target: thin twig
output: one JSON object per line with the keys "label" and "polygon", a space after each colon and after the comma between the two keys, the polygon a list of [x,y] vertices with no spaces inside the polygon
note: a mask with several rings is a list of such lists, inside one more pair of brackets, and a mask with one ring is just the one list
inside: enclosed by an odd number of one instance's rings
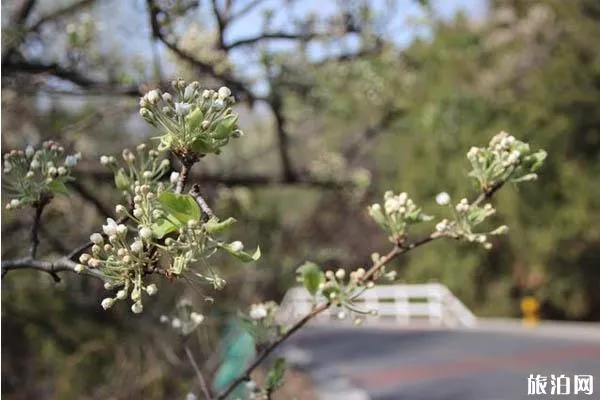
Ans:
{"label": "thin twig", "polygon": [[186,344],[185,349],[186,354],[196,373],[201,389],[206,400],[212,400],[212,396],[208,388],[205,380],[199,367],[196,362],[194,357],[191,351]]}
{"label": "thin twig", "polygon": [[250,373],[257,367],[281,344],[318,314],[326,310],[330,305],[330,303],[324,303],[317,306],[309,313],[301,319],[288,330],[279,338],[264,350],[262,352],[248,368],[221,393],[216,398],[216,400],[223,400],[240,384],[250,379]]}
{"label": "thin twig", "polygon": [[[57,273],[65,271],[76,272],[77,263],[65,257],[52,261],[34,260],[28,257],[22,259],[2,261],[1,266],[3,278],[7,272],[14,270],[35,269],[50,274],[57,283],[61,280]],[[93,269],[86,269],[80,273],[104,280],[104,276],[99,270]]]}
{"label": "thin twig", "polygon": [[35,259],[37,254],[37,250],[39,243],[39,229],[41,221],[41,216],[44,208],[48,203],[50,199],[43,195],[34,205],[34,216],[31,231],[31,245],[29,255],[31,259]]}
{"label": "thin twig", "polygon": [[181,169],[179,173],[179,178],[176,185],[175,192],[179,194],[181,194],[183,191],[188,180],[190,170],[193,164],[189,164],[183,161]]}
{"label": "thin twig", "polygon": [[208,218],[204,218],[207,220],[214,217],[215,215],[214,213],[200,193],[200,188],[198,184],[194,184],[191,189],[189,193],[196,201],[202,210],[203,212],[203,216],[205,216]]}

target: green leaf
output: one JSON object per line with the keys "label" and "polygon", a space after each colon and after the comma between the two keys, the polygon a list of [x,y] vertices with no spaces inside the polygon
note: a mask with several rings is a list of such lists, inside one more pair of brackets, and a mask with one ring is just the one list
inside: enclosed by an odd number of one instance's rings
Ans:
{"label": "green leaf", "polygon": [[203,225],[208,234],[215,234],[223,232],[226,229],[231,226],[236,222],[235,218],[230,217],[226,220],[219,222],[218,218],[212,218],[207,222]]}
{"label": "green leaf", "polygon": [[217,139],[224,139],[229,137],[235,128],[238,120],[238,115],[231,114],[223,118],[217,125],[211,136]]}
{"label": "green leaf", "polygon": [[246,263],[260,259],[261,255],[260,247],[258,247],[252,255],[243,251],[238,251],[233,248],[231,244],[220,244],[218,246],[242,262]]}
{"label": "green leaf", "polygon": [[201,211],[199,206],[193,197],[189,195],[180,194],[164,191],[158,196],[158,200],[168,214],[185,225],[190,220],[200,220],[201,216]]}
{"label": "green leaf", "polygon": [[198,137],[191,145],[192,150],[197,153],[201,154],[205,154],[214,152],[214,148],[203,137]]}
{"label": "green leaf", "polygon": [[119,170],[115,176],[114,180],[117,188],[118,189],[122,191],[131,189],[130,188],[130,181],[128,177],[123,169],[119,169]]}
{"label": "green leaf", "polygon": [[156,238],[161,239],[166,235],[176,230],[180,227],[184,225],[182,224],[179,226],[175,225],[172,221],[166,218],[162,218],[158,222],[151,225],[151,229],[153,233]]}
{"label": "green leaf", "polygon": [[285,374],[286,366],[286,362],[284,358],[279,357],[275,361],[269,371],[267,378],[267,382],[266,389],[267,393],[272,393],[278,389],[283,383],[283,378]]}
{"label": "green leaf", "polygon": [[313,296],[315,296],[318,290],[320,285],[323,281],[323,274],[319,266],[313,262],[307,261],[301,266],[296,270],[300,275],[305,287],[309,292]]}
{"label": "green leaf", "polygon": [[68,191],[65,185],[62,181],[54,180],[48,184],[49,189],[54,192],[57,193],[62,194],[66,194],[69,192]]}

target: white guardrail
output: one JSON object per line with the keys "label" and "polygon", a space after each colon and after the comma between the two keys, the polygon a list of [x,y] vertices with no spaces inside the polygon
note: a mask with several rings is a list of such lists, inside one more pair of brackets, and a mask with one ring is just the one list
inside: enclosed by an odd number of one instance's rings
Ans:
{"label": "white guardrail", "polygon": [[[399,324],[407,325],[416,319],[421,321],[425,320],[434,326],[463,327],[474,327],[477,320],[475,316],[446,286],[435,283],[429,284],[415,284],[381,285],[365,291],[355,302],[356,306],[362,310],[377,310],[377,316],[369,316],[366,320],[394,320]],[[312,306],[312,298],[304,287],[296,287],[288,290],[281,304],[279,318],[286,322],[293,322],[310,311]],[[330,323],[337,319],[337,315],[340,309],[336,307],[332,307],[316,317],[316,322],[322,322]]]}

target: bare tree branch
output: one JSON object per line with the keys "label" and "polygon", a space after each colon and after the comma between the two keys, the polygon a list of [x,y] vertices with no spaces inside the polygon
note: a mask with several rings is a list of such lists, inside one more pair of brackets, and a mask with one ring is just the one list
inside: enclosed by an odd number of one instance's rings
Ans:
{"label": "bare tree branch", "polygon": [[232,76],[226,73],[217,71],[214,65],[198,59],[191,54],[177,46],[175,40],[174,42],[167,39],[159,23],[159,14],[163,12],[154,0],[147,0],[151,28],[155,38],[159,40],[169,49],[184,61],[188,62],[201,71],[221,81],[236,93],[236,98],[243,100],[247,100],[251,106],[256,98],[246,85]]}
{"label": "bare tree branch", "polygon": [[[50,274],[56,282],[60,282],[59,272],[67,271],[70,272],[76,272],[77,263],[65,257],[52,261],[34,260],[28,257],[22,259],[2,261],[1,263],[2,275],[4,277],[8,271],[34,269]],[[86,268],[81,274],[90,276],[104,280],[104,277],[99,270]]]}
{"label": "bare tree branch", "polygon": [[314,32],[300,33],[274,32],[265,32],[252,37],[237,40],[229,44],[225,44],[223,48],[226,50],[230,50],[238,47],[252,45],[267,40],[281,40],[308,41],[320,37],[324,37],[328,34]]}
{"label": "bare tree branch", "polygon": [[186,344],[185,351],[187,356],[197,376],[201,389],[206,400],[212,400],[212,397],[208,388],[206,382],[198,365],[191,351]]}
{"label": "bare tree branch", "polygon": [[29,254],[30,259],[35,259],[37,254],[37,250],[39,243],[39,229],[41,222],[41,216],[45,207],[51,199],[50,196],[42,195],[40,199],[33,205],[34,209],[34,216],[31,229],[31,233],[30,237],[31,243]]}
{"label": "bare tree branch", "polygon": [[[12,25],[9,29],[19,31],[24,29],[25,22],[31,13],[37,1],[38,0],[22,0],[11,17]],[[25,34],[21,32],[17,32],[18,37],[13,41],[6,41],[3,43],[7,46],[2,51],[2,64],[4,64],[16,51],[19,45],[21,44]]]}
{"label": "bare tree branch", "polygon": [[202,210],[203,212],[203,218],[205,215],[207,220],[216,216],[205,200],[201,195],[200,188],[198,184],[194,184],[191,189],[189,193],[196,201]]}

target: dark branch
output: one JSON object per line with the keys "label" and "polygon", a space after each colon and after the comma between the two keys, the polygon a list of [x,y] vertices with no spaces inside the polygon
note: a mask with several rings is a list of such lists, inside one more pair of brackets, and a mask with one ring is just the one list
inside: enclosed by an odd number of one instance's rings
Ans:
{"label": "dark branch", "polygon": [[39,243],[39,230],[41,222],[41,216],[45,207],[50,201],[51,197],[44,195],[42,195],[40,199],[33,205],[34,209],[34,216],[31,229],[31,237],[30,235],[31,245],[29,255],[30,259],[35,259],[37,254],[37,250]]}
{"label": "dark branch", "polygon": [[199,184],[194,184],[191,189],[189,193],[196,201],[202,210],[203,212],[203,217],[206,216],[206,220],[214,217],[215,215],[211,208],[210,208],[208,204],[202,196],[200,190]]}
{"label": "dark branch", "polygon": [[158,16],[162,11],[154,0],[147,0],[149,11],[150,23],[154,38],[160,40],[163,44],[180,58],[185,61],[191,64],[202,72],[207,74],[221,81],[233,91],[236,92],[236,98],[242,100],[246,100],[252,105],[255,98],[253,94],[243,83],[226,73],[222,73],[217,71],[214,65],[208,63],[200,60],[176,45],[176,41],[173,42],[167,39],[160,25]]}
{"label": "dark branch", "polygon": [[199,367],[191,351],[188,346],[185,346],[185,351],[188,358],[197,376],[203,395],[206,400],[213,400],[209,390],[205,380]]}
{"label": "dark branch", "polygon": [[[10,29],[17,31],[18,37],[14,41],[7,43],[3,43],[7,46],[2,50],[2,65],[3,64],[14,55],[26,34],[18,31],[24,30],[24,26],[27,19],[31,13],[36,3],[36,0],[23,0],[20,6],[15,11],[11,17],[12,25]],[[6,42],[6,35],[5,40]]]}
{"label": "dark branch", "polygon": [[[72,261],[65,257],[52,261],[34,260],[28,257],[22,259],[2,261],[1,266],[3,278],[9,271],[19,270],[34,269],[50,274],[56,282],[60,282],[59,272],[67,271],[70,272],[76,272],[77,263]],[[100,271],[92,269],[86,268],[81,274],[90,276],[101,279],[105,279]]]}
{"label": "dark branch", "polygon": [[237,47],[251,45],[267,40],[290,40],[309,41],[316,38],[321,37],[325,37],[325,34],[320,34],[315,32],[301,33],[272,32],[268,33],[266,32],[255,36],[237,40],[231,43],[224,45],[223,49],[230,50]]}

